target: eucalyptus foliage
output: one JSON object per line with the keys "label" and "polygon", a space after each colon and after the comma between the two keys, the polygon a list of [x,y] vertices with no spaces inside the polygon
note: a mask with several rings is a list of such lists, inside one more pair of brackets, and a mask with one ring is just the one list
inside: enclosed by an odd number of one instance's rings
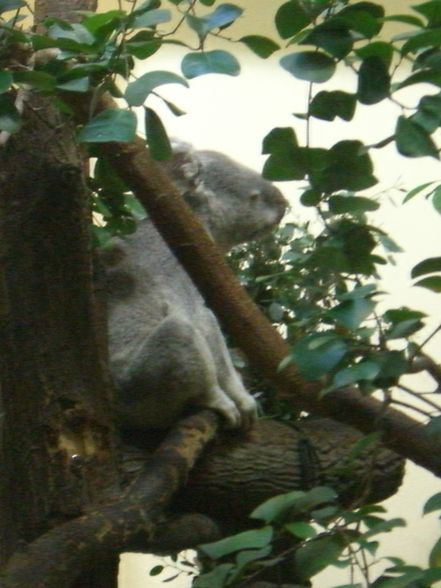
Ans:
{"label": "eucalyptus foliage", "polygon": [[[94,115],[78,132],[78,139],[94,157],[94,144],[111,141],[127,142],[135,138],[137,130],[136,108],[144,111],[146,141],[157,160],[169,159],[172,149],[164,126],[149,98],[160,98],[176,117],[184,114],[179,106],[161,97],[161,87],[167,84],[189,85],[191,79],[208,74],[238,75],[241,69],[233,41],[263,59],[270,59],[306,86],[309,99],[305,112],[295,114],[305,124],[305,136],[298,136],[292,127],[271,129],[263,140],[262,151],[267,157],[263,172],[269,180],[301,182],[301,205],[314,210],[321,221],[320,230],[290,223],[283,227],[274,239],[236,251],[232,260],[243,282],[276,326],[283,330],[293,347],[280,369],[294,361],[306,380],[322,380],[324,393],[354,385],[365,395],[380,391],[386,406],[398,401],[393,390],[421,359],[433,367],[431,374],[440,377],[416,336],[424,325],[425,313],[411,308],[391,308],[381,315],[378,311],[378,269],[400,248],[373,222],[381,201],[368,190],[378,183],[371,152],[393,143],[400,154],[413,158],[428,156],[439,160],[437,134],[441,118],[441,0],[430,0],[414,5],[412,14],[385,14],[384,8],[375,2],[343,0],[290,0],[280,3],[274,13],[275,39],[256,33],[236,38],[234,24],[248,15],[239,4],[209,0],[155,0],[118,2],[119,8],[101,13],[82,12],[79,24],[47,18],[45,34],[27,29],[24,0],[0,0],[0,127],[2,142],[21,128],[20,95],[30,90],[54,97],[60,108],[69,115],[65,92],[96,96],[106,91],[120,100],[121,108]],[[379,588],[426,587],[441,579],[441,539],[432,550],[429,567],[423,570],[392,557],[382,577],[373,580],[364,553],[375,555],[380,535],[404,524],[402,519],[386,520],[380,506],[360,506],[348,511],[338,506],[331,488],[314,488],[307,492],[296,492],[272,499],[254,511],[255,529],[202,548],[204,573],[194,582],[198,587],[237,586],[287,557],[294,558],[299,582],[304,583],[330,564],[361,568],[366,586]],[[351,122],[362,106],[368,106],[391,100],[399,103],[398,90],[423,83],[419,103],[402,106],[393,133],[370,146],[357,139],[337,140],[329,149],[309,143],[309,129],[314,120]],[[94,229],[98,243],[104,246],[111,236],[133,232],[136,221],[146,213],[104,159],[98,159],[90,182],[92,207],[102,220]],[[415,285],[437,292],[441,292],[441,256],[423,260],[411,270]],[[170,43],[186,49],[179,73],[149,69],[148,59]],[[441,213],[441,186],[435,181],[411,188],[403,201],[424,196],[432,201],[435,214]],[[433,399],[407,391],[423,402],[428,431],[439,437],[441,417]],[[345,67],[354,75],[354,92],[331,89],[321,85],[334,78]],[[388,21],[401,22],[404,32],[386,39],[381,31]],[[136,78],[133,73],[136,60],[147,60],[146,73]],[[425,513],[441,509],[439,494],[426,503]],[[185,27],[193,34],[191,46],[179,33]],[[209,44],[214,37],[225,40],[222,50]],[[163,568],[156,565],[151,575],[161,575]],[[356,588],[362,584],[350,583],[345,588]]]}

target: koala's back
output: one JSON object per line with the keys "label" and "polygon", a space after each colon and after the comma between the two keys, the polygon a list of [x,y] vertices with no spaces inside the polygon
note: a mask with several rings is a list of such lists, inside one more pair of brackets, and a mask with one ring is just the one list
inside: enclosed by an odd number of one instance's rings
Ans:
{"label": "koala's back", "polygon": [[177,260],[149,219],[139,223],[136,232],[125,239],[118,239],[111,250],[103,255],[103,260],[106,267],[106,287],[108,304],[109,336],[109,351],[113,369],[117,372],[125,367],[134,352],[151,332],[159,325],[164,318],[173,312],[183,316],[196,317],[200,309],[204,304],[203,300],[187,274]]}

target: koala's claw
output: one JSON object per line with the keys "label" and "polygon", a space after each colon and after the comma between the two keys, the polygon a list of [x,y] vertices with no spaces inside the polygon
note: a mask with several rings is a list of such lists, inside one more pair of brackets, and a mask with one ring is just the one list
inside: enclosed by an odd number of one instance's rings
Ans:
{"label": "koala's claw", "polygon": [[241,427],[242,423],[241,413],[239,412],[238,408],[233,401],[229,399],[221,389],[214,392],[210,402],[205,405],[221,414],[226,419],[227,427],[233,429]]}

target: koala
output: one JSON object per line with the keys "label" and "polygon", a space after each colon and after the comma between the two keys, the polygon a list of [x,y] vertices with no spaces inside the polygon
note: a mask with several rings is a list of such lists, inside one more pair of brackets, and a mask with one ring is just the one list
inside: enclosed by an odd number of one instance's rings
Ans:
{"label": "koala", "polygon": [[[135,233],[124,239],[117,239],[103,257],[107,285],[109,360],[117,391],[116,405],[122,425],[129,428],[157,429],[170,427],[191,406],[208,407],[223,415],[230,428],[249,427],[256,418],[256,402],[247,391],[233,365],[216,317],[207,307],[190,278],[166,244],[150,220],[139,221]],[[240,165],[224,155],[213,151],[195,151],[186,143],[175,144],[172,160],[163,164],[165,169],[184,197],[201,219],[208,233],[225,252],[236,245],[265,235],[279,223],[286,209],[286,201],[278,189],[255,172]]]}

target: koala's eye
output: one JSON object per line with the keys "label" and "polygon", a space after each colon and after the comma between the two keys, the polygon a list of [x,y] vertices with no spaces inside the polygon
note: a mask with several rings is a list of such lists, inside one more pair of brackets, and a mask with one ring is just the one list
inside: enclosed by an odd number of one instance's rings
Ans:
{"label": "koala's eye", "polygon": [[249,200],[251,204],[257,203],[260,198],[260,192],[258,191],[254,191],[249,194]]}

